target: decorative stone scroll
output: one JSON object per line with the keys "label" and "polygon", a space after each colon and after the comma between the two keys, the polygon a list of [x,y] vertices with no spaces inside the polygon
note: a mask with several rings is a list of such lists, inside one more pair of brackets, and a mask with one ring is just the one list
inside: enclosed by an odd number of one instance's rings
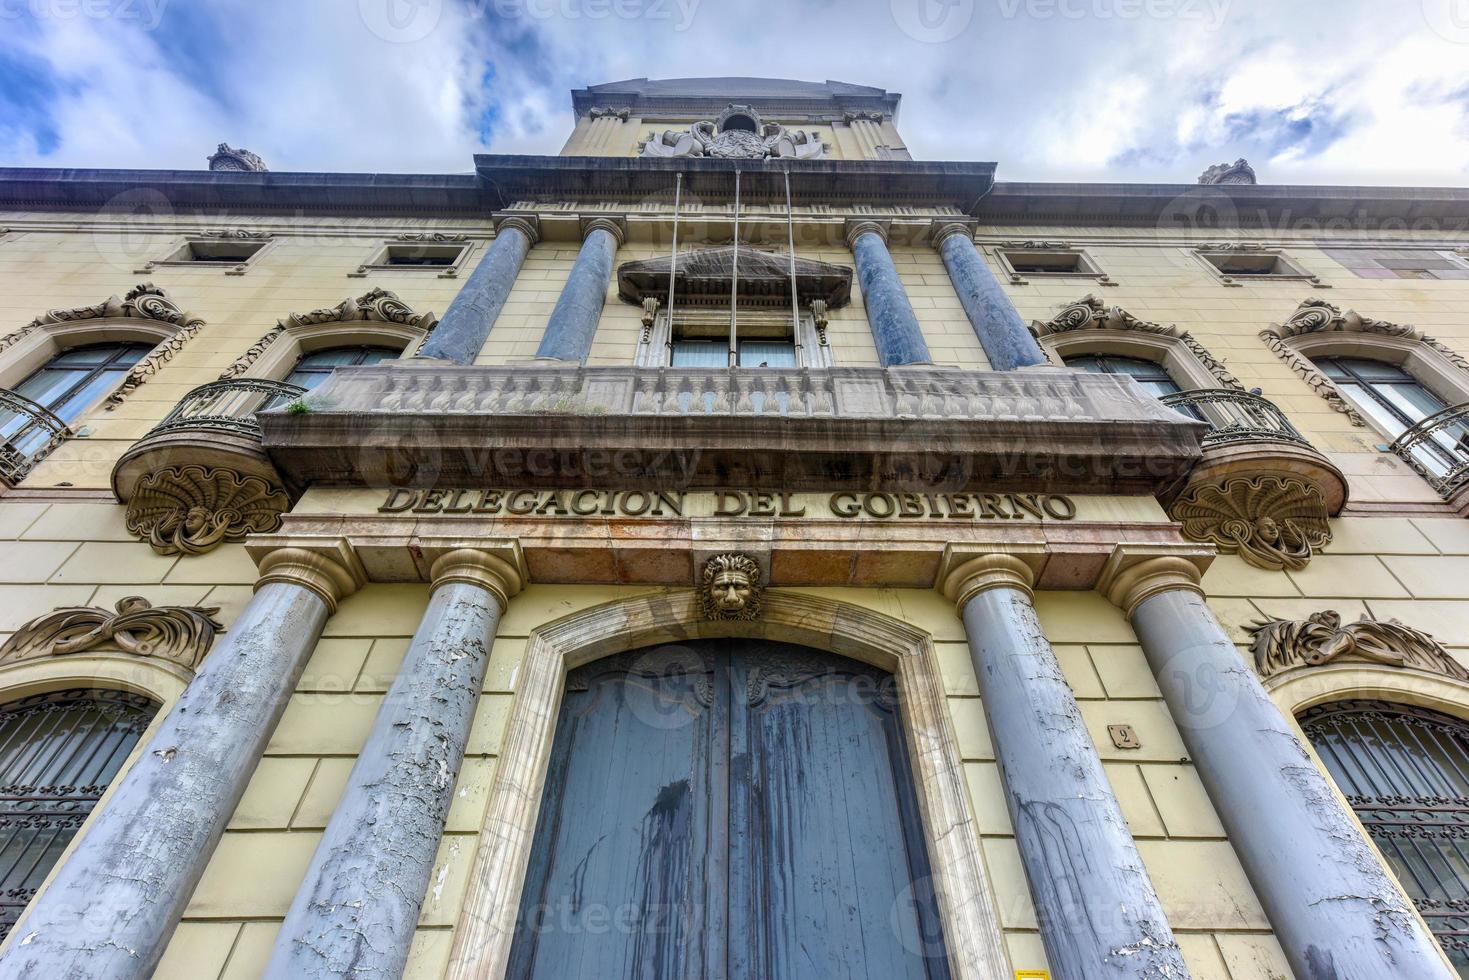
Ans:
{"label": "decorative stone scroll", "polygon": [[763,121],[756,110],[747,105],[729,104],[717,119],[696,122],[686,130],[652,133],[640,148],[643,157],[705,157],[736,159],[792,158],[799,159],[819,159],[825,157],[825,145],[805,130],[789,130],[777,123]]}
{"label": "decorative stone scroll", "polygon": [[332,322],[370,321],[398,323],[430,332],[439,320],[433,313],[417,313],[390,290],[375,288],[355,299],[346,299],[336,306],[288,316],[278,324],[286,329],[308,325]]}
{"label": "decorative stone scroll", "polygon": [[365,321],[403,324],[423,331],[425,337],[438,325],[438,319],[433,312],[418,314],[393,292],[382,288],[375,288],[355,299],[347,298],[335,307],[290,314],[255,342],[220,375],[220,381],[243,375],[280,336],[291,329],[326,323]]}
{"label": "decorative stone scroll", "polygon": [[1267,475],[1258,477],[1240,477],[1190,486],[1170,508],[1170,515],[1181,522],[1184,535],[1193,540],[1211,542],[1228,551],[1237,552],[1248,564],[1271,571],[1304,569],[1315,551],[1331,540],[1328,512],[1320,489],[1299,479]]}
{"label": "decorative stone scroll", "polygon": [[1273,324],[1258,335],[1265,345],[1296,373],[1335,410],[1347,416],[1354,426],[1365,427],[1366,421],[1337,388],[1313,363],[1290,344],[1292,338],[1333,332],[1367,334],[1395,338],[1422,344],[1441,354],[1458,368],[1469,373],[1469,359],[1410,324],[1399,324],[1364,316],[1351,309],[1344,311],[1323,299],[1307,298],[1283,323]]}
{"label": "decorative stone scroll", "polygon": [[1095,294],[1089,294],[1067,307],[1047,322],[1032,321],[1031,332],[1038,338],[1085,329],[1141,332],[1174,339],[1191,353],[1223,387],[1243,390],[1243,385],[1226,369],[1224,365],[1188,332],[1174,325],[1165,325],[1141,319],[1116,306],[1108,307]]}
{"label": "decorative stone scroll", "polygon": [[243,541],[249,534],[277,531],[290,502],[285,492],[258,476],[245,476],[228,469],[193,464],[180,467],[166,467],[141,478],[127,506],[126,525],[128,531],[147,541],[157,553],[164,555],[207,553],[223,543]]}
{"label": "decorative stone scroll", "polygon": [[1301,621],[1275,619],[1257,620],[1244,628],[1253,636],[1252,648],[1257,672],[1266,678],[1296,667],[1314,667],[1333,662],[1358,662],[1421,670],[1469,682],[1469,671],[1431,635],[1408,626],[1395,619],[1377,620],[1364,613],[1356,623],[1343,625],[1340,614],[1330,610],[1316,613]]}
{"label": "decorative stone scroll", "polygon": [[1256,173],[1244,158],[1239,158],[1232,164],[1222,164],[1211,166],[1199,176],[1197,183],[1203,185],[1240,184],[1249,185],[1257,184]]}
{"label": "decorative stone scroll", "polygon": [[114,295],[98,304],[62,310],[52,310],[40,315],[24,328],[0,339],[0,351],[31,333],[48,325],[102,319],[129,319],[152,320],[178,326],[177,332],[159,344],[134,366],[115,391],[105,400],[104,407],[109,411],[114,409],[133,391],[159,370],[205,324],[202,319],[182,309],[170,299],[165,290],[150,283],[140,283],[120,298]]}
{"label": "decorative stone scroll", "polygon": [[699,594],[705,618],[711,620],[753,620],[758,617],[763,599],[762,576],[758,563],[747,555],[739,553],[727,553],[712,556],[704,564]]}
{"label": "decorative stone scroll", "polygon": [[223,625],[214,618],[220,607],[176,606],[154,607],[146,598],[131,596],[118,600],[115,613],[96,607],[65,607],[29,621],[0,646],[0,664],[7,665],[29,660],[80,653],[111,644],[131,655],[168,661],[190,670],[197,668],[210,648],[216,634],[224,631]]}
{"label": "decorative stone scroll", "polygon": [[220,143],[215,153],[208,158],[208,170],[213,171],[240,172],[264,172],[268,170],[260,156],[246,149],[236,149],[225,143]]}
{"label": "decorative stone scroll", "polygon": [[623,122],[628,122],[632,112],[631,107],[625,106],[620,107],[602,106],[594,106],[589,109],[587,114],[590,119],[615,118]]}

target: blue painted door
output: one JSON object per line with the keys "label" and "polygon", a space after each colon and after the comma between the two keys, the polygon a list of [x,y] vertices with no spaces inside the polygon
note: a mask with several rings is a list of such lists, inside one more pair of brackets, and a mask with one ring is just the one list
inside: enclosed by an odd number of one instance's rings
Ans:
{"label": "blue painted door", "polygon": [[650,648],[595,662],[570,673],[555,738],[508,974],[514,980],[805,980],[947,980],[946,957],[891,675],[845,658],[790,645],[739,639]]}

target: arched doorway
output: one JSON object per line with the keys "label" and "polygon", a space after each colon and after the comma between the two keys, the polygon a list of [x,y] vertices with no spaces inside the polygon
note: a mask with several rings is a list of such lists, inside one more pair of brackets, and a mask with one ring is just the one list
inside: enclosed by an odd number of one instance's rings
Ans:
{"label": "arched doorway", "polygon": [[868,665],[804,647],[753,639],[718,639],[648,648],[598,660],[570,672],[557,727],[507,975],[512,978],[719,978],[761,980],[807,977],[939,980],[950,976],[892,676]]}
{"label": "arched doorway", "polygon": [[1381,701],[1349,700],[1326,703],[1301,714],[1299,723],[1338,786],[1462,977],[1469,977],[1469,723],[1416,706]]}

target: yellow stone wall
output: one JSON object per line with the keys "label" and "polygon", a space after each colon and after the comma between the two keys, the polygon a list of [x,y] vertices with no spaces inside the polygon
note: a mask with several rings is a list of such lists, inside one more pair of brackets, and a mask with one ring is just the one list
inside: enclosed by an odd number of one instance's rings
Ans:
{"label": "yellow stone wall", "polygon": [[[113,461],[191,388],[214,377],[283,315],[336,304],[375,285],[391,289],[418,311],[444,311],[462,281],[416,271],[348,278],[384,236],[423,226],[317,221],[308,235],[283,218],[238,222],[283,231],[273,248],[237,278],[214,268],[135,271],[201,222],[177,217],[122,230],[82,216],[0,215],[0,244],[0,335],[45,310],[90,304],[149,279],[207,322],[201,333],[115,412],[96,411],[84,421],[92,435],[68,442],[24,483],[25,491],[55,491],[48,496],[0,496],[0,637],[59,605],[104,605],[137,593],[156,603],[220,605],[227,625],[248,600],[255,571],[239,545],[198,557],[160,557],[127,534],[119,506],[80,491],[106,488]],[[425,586],[372,585],[345,601],[327,630],[185,916],[159,977],[255,977],[427,599]],[[1154,244],[1152,232],[1116,230],[1090,238],[1078,229],[984,228],[981,234],[1001,238],[1065,238],[1084,246],[1119,286],[1078,278],[1007,287],[1023,317],[1043,319],[1089,292],[1142,318],[1187,328],[1248,387],[1257,386],[1349,474],[1353,500],[1431,505],[1438,497],[1396,458],[1373,448],[1382,438],[1333,411],[1255,336],[1310,295],[1389,321],[1411,323],[1469,354],[1469,283],[1357,279],[1308,243],[1288,247],[1291,256],[1334,288],[1319,291],[1299,282],[1224,286],[1182,248]],[[1042,593],[1036,602],[1192,968],[1198,980],[1288,978],[1289,972],[1163,704],[1129,626],[1116,610],[1094,593]],[[1295,618],[1326,608],[1396,618],[1433,633],[1469,664],[1469,521],[1420,512],[1336,519],[1334,541],[1302,572],[1265,573],[1229,556],[1218,558],[1204,580],[1213,609],[1243,647],[1245,622],[1266,615]],[[409,974],[437,977],[447,954],[525,638],[542,623],[637,590],[534,585],[516,598],[503,619]],[[936,640],[990,875],[1016,969],[1046,966],[958,620],[936,592],[844,589],[823,594],[892,614],[930,632]],[[530,358],[576,254],[576,243],[544,242],[534,248],[479,362],[493,364]],[[895,246],[893,255],[938,363],[984,368],[983,356],[936,254],[926,248]],[[592,363],[627,363],[637,340],[639,310],[619,302],[611,283]],[[877,363],[858,294],[832,320],[830,336],[840,366]],[[35,672],[0,666],[0,698],[35,682]],[[1143,748],[1113,749],[1106,725],[1133,724]],[[487,223],[434,221],[432,229],[488,236]],[[656,247],[632,242],[619,252],[618,262],[659,254]],[[841,247],[811,247],[803,256],[850,263]]]}

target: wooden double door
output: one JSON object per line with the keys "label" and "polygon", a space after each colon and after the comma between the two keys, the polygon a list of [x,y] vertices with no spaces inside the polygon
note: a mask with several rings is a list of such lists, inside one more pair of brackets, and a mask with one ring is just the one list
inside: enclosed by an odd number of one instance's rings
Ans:
{"label": "wooden double door", "polygon": [[748,640],[717,640],[645,649],[594,662],[570,673],[557,727],[508,973],[514,980],[795,980],[943,980],[949,973],[892,676],[864,664],[799,646]]}

